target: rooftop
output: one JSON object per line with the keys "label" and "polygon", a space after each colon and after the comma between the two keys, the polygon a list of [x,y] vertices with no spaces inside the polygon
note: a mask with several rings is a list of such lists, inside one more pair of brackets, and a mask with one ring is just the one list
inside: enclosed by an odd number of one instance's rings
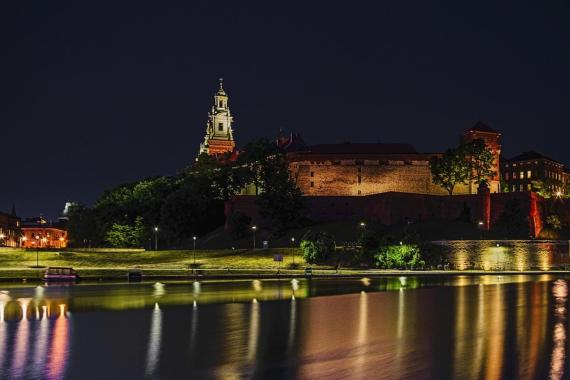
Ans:
{"label": "rooftop", "polygon": [[556,160],[555,160],[535,151],[528,151],[520,154],[510,159],[507,161],[514,162],[532,160],[537,160],[542,159],[547,160],[561,164],[563,164],[562,163]]}
{"label": "rooftop", "polygon": [[478,121],[475,125],[467,130],[467,131],[471,131],[488,133],[501,134],[498,131],[490,127],[486,124],[480,121]]}

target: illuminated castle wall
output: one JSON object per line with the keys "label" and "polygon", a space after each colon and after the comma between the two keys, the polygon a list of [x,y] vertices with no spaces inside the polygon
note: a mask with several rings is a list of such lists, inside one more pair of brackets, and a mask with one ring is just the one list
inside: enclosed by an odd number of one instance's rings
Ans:
{"label": "illuminated castle wall", "polygon": [[[310,146],[288,153],[291,172],[298,186],[305,195],[318,196],[362,196],[390,192],[397,192],[439,195],[447,195],[446,191],[438,185],[433,184],[429,163],[431,158],[440,155],[439,153],[419,153],[409,144],[346,144],[325,144]],[[466,143],[476,139],[483,139],[495,157],[493,168],[497,175],[490,180],[489,186],[492,193],[499,192],[499,176],[500,134],[479,122],[463,134],[461,140]],[[477,184],[460,184],[454,189],[454,194],[477,194]]]}

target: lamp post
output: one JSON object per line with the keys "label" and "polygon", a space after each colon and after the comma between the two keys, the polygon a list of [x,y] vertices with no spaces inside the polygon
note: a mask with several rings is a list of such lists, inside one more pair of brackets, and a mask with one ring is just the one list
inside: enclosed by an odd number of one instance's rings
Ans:
{"label": "lamp post", "polygon": [[39,235],[37,235],[35,236],[36,242],[36,267],[39,267],[39,253],[40,243],[40,239]]}
{"label": "lamp post", "polygon": [[295,237],[291,237],[291,243],[293,250],[293,258],[292,263],[295,264],[295,246],[294,248],[295,241]]}
{"label": "lamp post", "polygon": [[362,230],[362,232],[360,240],[361,240],[360,242],[361,244],[364,240],[366,236],[366,223],[363,221],[362,220],[359,224],[359,225]]}
{"label": "lamp post", "polygon": [[256,245],[256,232],[257,228],[255,225],[251,227],[251,228],[253,232],[253,248],[255,251]]}
{"label": "lamp post", "polygon": [[154,227],[155,241],[155,251],[159,250],[158,249],[158,227],[156,226]]}
{"label": "lamp post", "polygon": [[26,236],[22,236],[20,239],[20,247],[24,246],[27,239],[27,237]]}
{"label": "lamp post", "polygon": [[480,240],[482,240],[483,231],[484,223],[483,221],[479,221],[478,223],[478,227],[480,231]]}
{"label": "lamp post", "polygon": [[193,256],[194,268],[196,265],[196,243],[197,237],[195,236],[193,236]]}

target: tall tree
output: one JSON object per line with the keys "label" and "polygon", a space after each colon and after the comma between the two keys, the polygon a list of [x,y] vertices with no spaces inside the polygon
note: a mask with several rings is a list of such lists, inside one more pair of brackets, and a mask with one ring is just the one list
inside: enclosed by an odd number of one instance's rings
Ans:
{"label": "tall tree", "polygon": [[465,168],[467,172],[470,191],[471,193],[473,181],[479,184],[484,181],[486,181],[496,175],[495,171],[493,170],[494,156],[491,150],[487,148],[487,147],[483,139],[477,139],[468,143],[461,145],[459,149],[459,155],[463,157],[466,163]]}
{"label": "tall tree", "polygon": [[289,229],[299,226],[303,222],[305,207],[301,192],[291,176],[284,153],[281,152],[266,158],[263,162],[256,170],[258,170],[263,190],[258,196],[257,203],[260,208],[261,215],[271,220],[273,232],[279,236]]}
{"label": "tall tree", "polygon": [[446,190],[450,196],[452,195],[455,188],[458,184],[464,184],[469,177],[469,172],[463,152],[458,149],[449,149],[440,157],[434,156],[430,162],[430,167],[432,175],[432,182],[435,184],[440,186]]}

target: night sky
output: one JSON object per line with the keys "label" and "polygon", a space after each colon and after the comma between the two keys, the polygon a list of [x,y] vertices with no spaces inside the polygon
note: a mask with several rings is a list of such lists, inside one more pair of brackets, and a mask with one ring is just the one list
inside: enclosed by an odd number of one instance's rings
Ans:
{"label": "night sky", "polygon": [[570,92],[570,3],[563,1],[508,2],[383,0],[368,4],[357,2],[261,2],[185,1],[173,6],[165,2],[92,2],[12,1],[10,10],[5,3],[0,13],[1,56],[0,107],[3,175],[0,184],[0,210],[9,211],[13,201],[20,216],[44,215],[56,218],[67,199],[92,204],[107,188],[153,175],[173,174],[193,161],[204,135],[206,118],[219,77],[223,77],[235,119],[234,130],[238,145],[260,136],[274,137],[279,129],[301,132],[307,143],[336,142],[409,142],[421,151],[440,151],[457,143],[459,134],[480,119],[503,133],[503,151],[507,157],[532,149],[569,164]]}

